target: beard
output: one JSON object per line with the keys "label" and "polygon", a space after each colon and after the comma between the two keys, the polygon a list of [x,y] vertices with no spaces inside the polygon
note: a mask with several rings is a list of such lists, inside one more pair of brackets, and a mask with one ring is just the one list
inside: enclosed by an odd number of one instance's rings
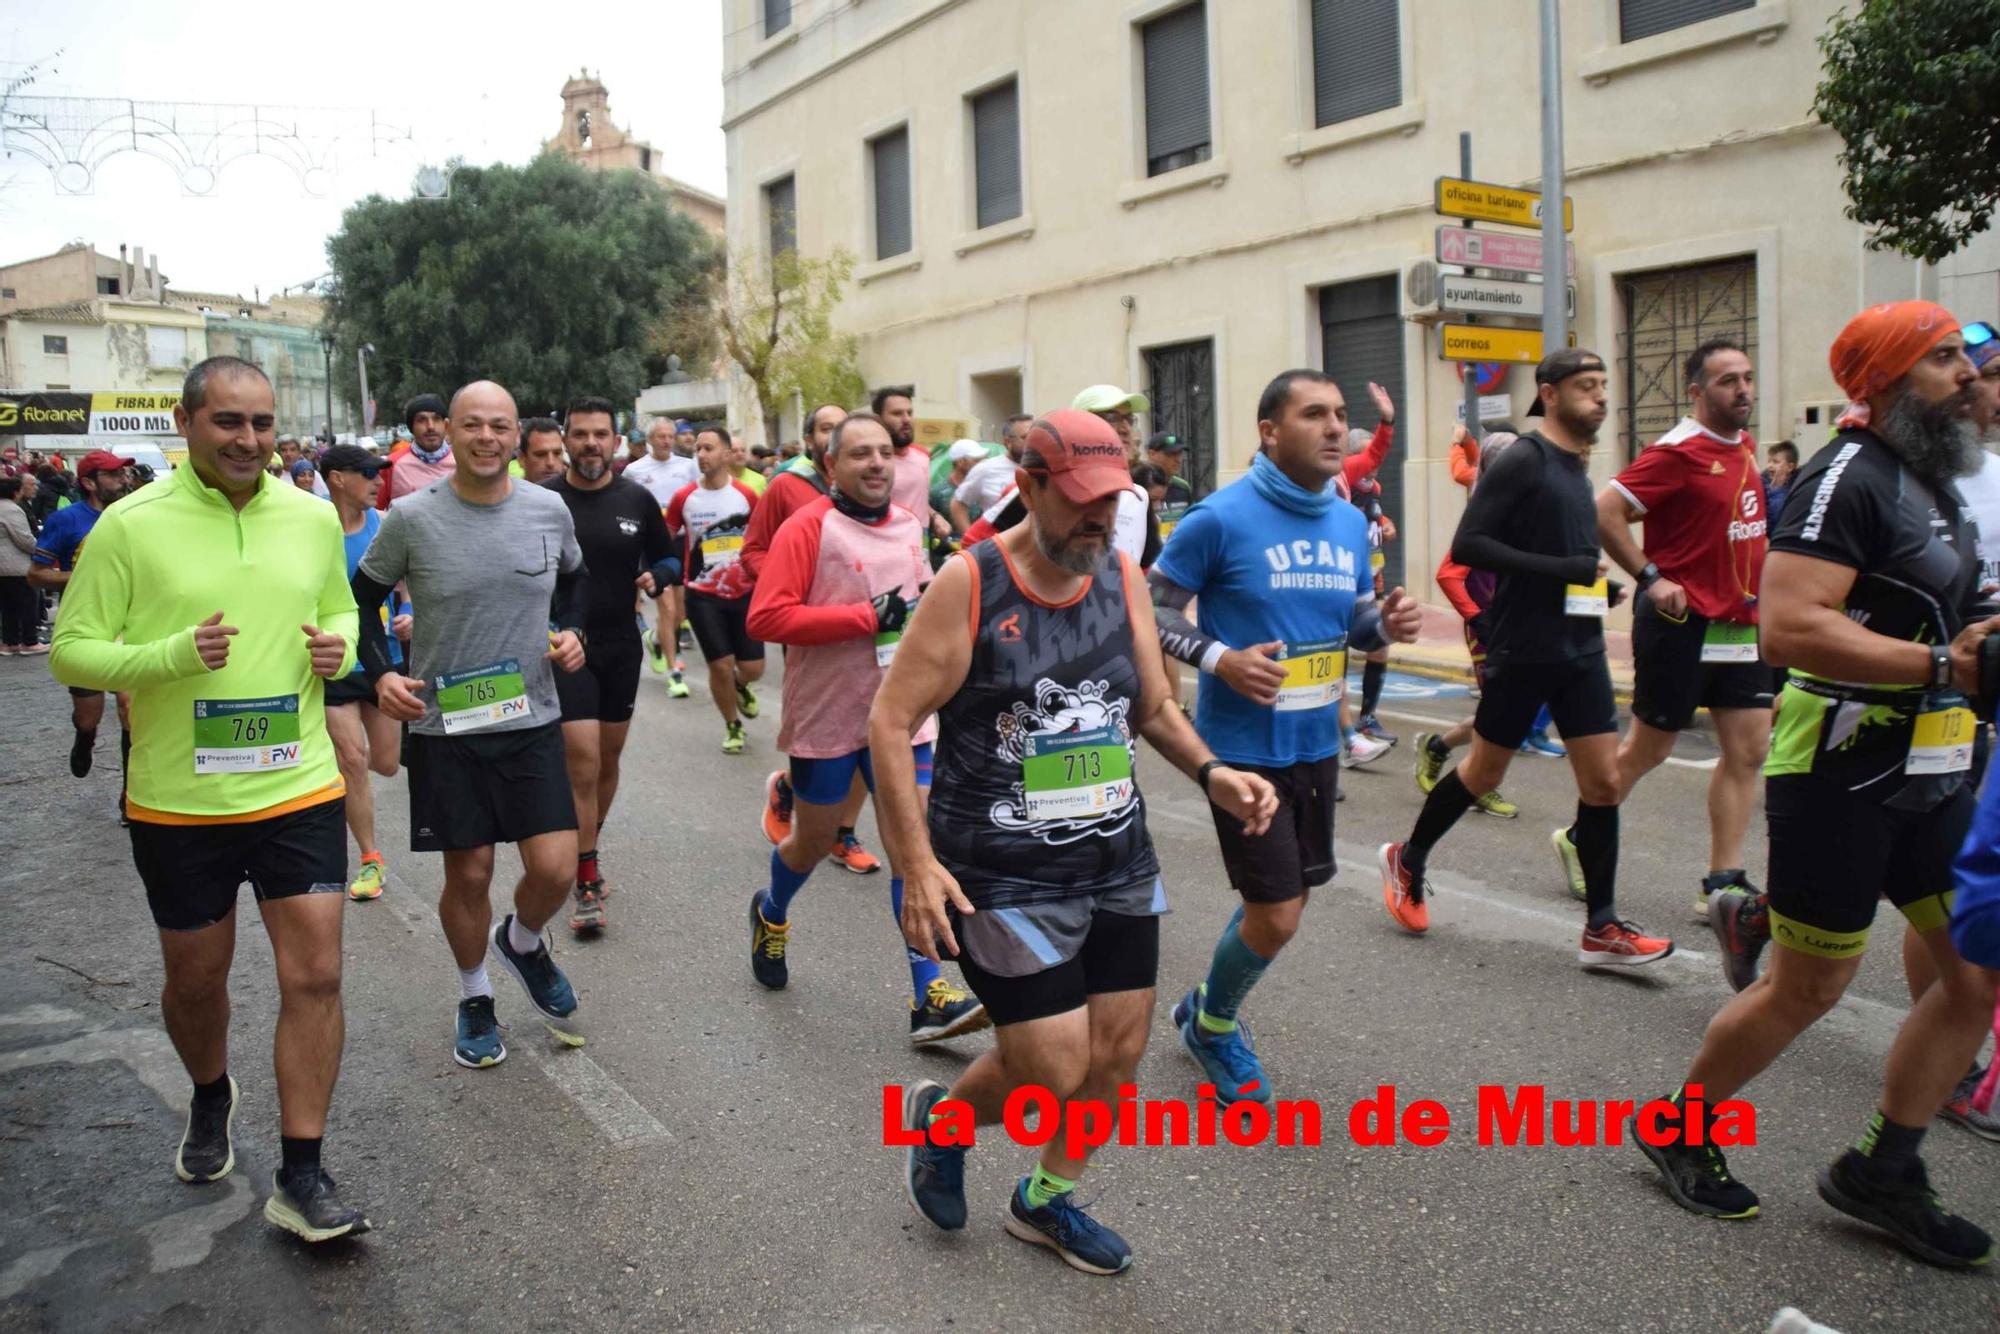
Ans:
{"label": "beard", "polygon": [[582,454],[572,460],[572,465],[580,476],[586,481],[595,482],[603,477],[609,466],[607,461],[602,456],[594,454]]}
{"label": "beard", "polygon": [[1971,395],[1970,387],[1936,403],[1924,403],[1908,388],[1898,395],[1881,421],[1874,426],[1875,432],[1909,467],[1931,481],[1942,481],[1973,475],[1979,471],[1981,450],[1978,429],[1962,412]]}
{"label": "beard", "polygon": [[905,450],[913,444],[915,435],[914,426],[907,428],[889,431],[892,447],[899,451]]}
{"label": "beard", "polygon": [[1034,528],[1034,538],[1038,549],[1045,558],[1067,573],[1080,576],[1095,573],[1105,560],[1109,541],[1109,531],[1079,534],[1076,530],[1053,542],[1037,522]]}
{"label": "beard", "polygon": [[1599,431],[1602,425],[1602,418],[1594,419],[1589,415],[1570,416],[1558,410],[1556,417],[1566,431],[1588,445],[1594,445],[1597,441]]}

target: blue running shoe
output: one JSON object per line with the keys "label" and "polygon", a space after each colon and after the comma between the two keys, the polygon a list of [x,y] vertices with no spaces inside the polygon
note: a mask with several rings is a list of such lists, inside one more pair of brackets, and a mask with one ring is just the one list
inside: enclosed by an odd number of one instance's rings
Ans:
{"label": "blue running shoe", "polygon": [[1093,1220],[1073,1201],[1074,1192],[1064,1192],[1039,1209],[1029,1208],[1026,1199],[1027,1178],[1021,1179],[1012,1195],[1004,1226],[1011,1235],[1026,1242],[1055,1250],[1065,1263],[1083,1272],[1100,1275],[1114,1275],[1127,1269],[1133,1261],[1130,1248],[1121,1236]]}
{"label": "blue running shoe", "polygon": [[514,918],[510,912],[494,926],[490,939],[491,950],[497,959],[519,982],[537,1011],[550,1020],[561,1020],[573,1014],[577,1007],[577,998],[565,975],[554,963],[545,941],[539,942],[535,951],[527,955],[517,954],[508,943],[508,930]]}
{"label": "blue running shoe", "polygon": [[1566,748],[1544,730],[1531,732],[1519,748],[1521,753],[1537,754],[1548,758],[1559,759],[1565,758],[1567,754]]}
{"label": "blue running shoe", "polygon": [[[1274,1098],[1247,1031],[1240,1022],[1235,1032],[1215,1033],[1202,1029],[1199,1022],[1198,989],[1192,989],[1172,1010],[1172,1018],[1180,1032],[1184,1047],[1200,1066],[1223,1100],[1247,1099],[1270,1105]],[[1258,1087],[1246,1093],[1238,1092],[1254,1082]]]}
{"label": "blue running shoe", "polygon": [[[927,1141],[907,1149],[905,1178],[906,1196],[916,1213],[942,1230],[961,1230],[967,1218],[962,1179],[967,1148],[934,1146]],[[903,1114],[905,1127],[921,1132],[928,1128],[930,1111],[949,1092],[941,1083],[927,1079],[906,1087]]]}
{"label": "blue running shoe", "polygon": [[461,1000],[458,1007],[457,1032],[453,1055],[455,1061],[462,1066],[476,1069],[494,1066],[505,1060],[507,1051],[499,1035],[493,996],[485,995]]}

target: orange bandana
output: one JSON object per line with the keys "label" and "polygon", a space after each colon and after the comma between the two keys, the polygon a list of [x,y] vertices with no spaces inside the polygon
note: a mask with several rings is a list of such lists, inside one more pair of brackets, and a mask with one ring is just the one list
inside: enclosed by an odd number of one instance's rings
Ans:
{"label": "orange bandana", "polygon": [[1928,301],[1911,300],[1875,306],[1852,318],[1833,342],[1829,362],[1834,380],[1851,401],[1839,420],[1841,427],[1866,425],[1870,417],[1866,400],[1898,381],[1937,343],[1960,328],[1958,321],[1943,307]]}

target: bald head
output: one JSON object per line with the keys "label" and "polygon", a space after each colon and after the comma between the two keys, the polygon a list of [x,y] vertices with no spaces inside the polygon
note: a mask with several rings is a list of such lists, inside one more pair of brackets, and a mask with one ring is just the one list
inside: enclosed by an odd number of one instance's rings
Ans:
{"label": "bald head", "polygon": [[503,386],[491,381],[475,381],[456,390],[449,404],[446,432],[458,471],[482,482],[503,476],[514,453],[518,437],[517,409],[514,398]]}
{"label": "bald head", "polygon": [[505,413],[511,418],[517,416],[517,406],[511,393],[496,382],[488,380],[469,382],[454,392],[450,400],[447,413],[448,418],[457,418],[462,403],[477,403],[482,410],[490,409],[495,402],[503,404]]}

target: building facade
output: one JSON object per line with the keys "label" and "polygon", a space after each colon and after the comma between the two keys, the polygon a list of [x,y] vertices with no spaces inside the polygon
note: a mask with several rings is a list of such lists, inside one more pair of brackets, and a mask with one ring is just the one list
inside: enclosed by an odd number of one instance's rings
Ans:
{"label": "building facade", "polygon": [[725,201],[660,171],[657,153],[649,142],[634,137],[613,122],[606,87],[586,70],[565,82],[562,90],[563,118],[558,134],[543,143],[543,152],[559,151],[596,170],[636,170],[652,178],[666,190],[674,206],[692,218],[713,237],[721,238],[725,228]]}
{"label": "building facade", "polygon": [[[1454,0],[723,0],[731,245],[853,251],[859,262],[839,322],[858,334],[870,383],[914,382],[921,416],[970,418],[991,435],[1008,412],[1062,407],[1082,385],[1109,381],[1149,393],[1154,412],[1142,429],[1179,431],[1196,478],[1215,485],[1241,472],[1256,446],[1255,398],[1272,373],[1304,364],[1338,377],[1357,425],[1374,424],[1366,384],[1382,383],[1399,404],[1398,446],[1382,473],[1387,508],[1401,530],[1389,574],[1425,592],[1465,502],[1448,473],[1447,446],[1463,394],[1415,275],[1436,253],[1436,178],[1460,175],[1459,132],[1470,131],[1473,179],[1534,189],[1541,169],[1536,7]],[[1565,0],[1562,6],[1567,189],[1575,209],[1576,335],[1612,367],[1613,409],[1591,469],[1602,481],[1682,413],[1679,360],[1705,337],[1732,336],[1750,347],[1762,379],[1757,436],[1815,443],[1836,398],[1825,353],[1840,325],[1865,303],[1917,295],[1990,303],[2000,298],[2000,254],[1968,251],[1941,271],[1870,251],[1844,213],[1835,135],[1810,117],[1822,33],[1839,0]],[[1531,367],[1502,368],[1488,390],[1517,422],[1533,396]]]}

